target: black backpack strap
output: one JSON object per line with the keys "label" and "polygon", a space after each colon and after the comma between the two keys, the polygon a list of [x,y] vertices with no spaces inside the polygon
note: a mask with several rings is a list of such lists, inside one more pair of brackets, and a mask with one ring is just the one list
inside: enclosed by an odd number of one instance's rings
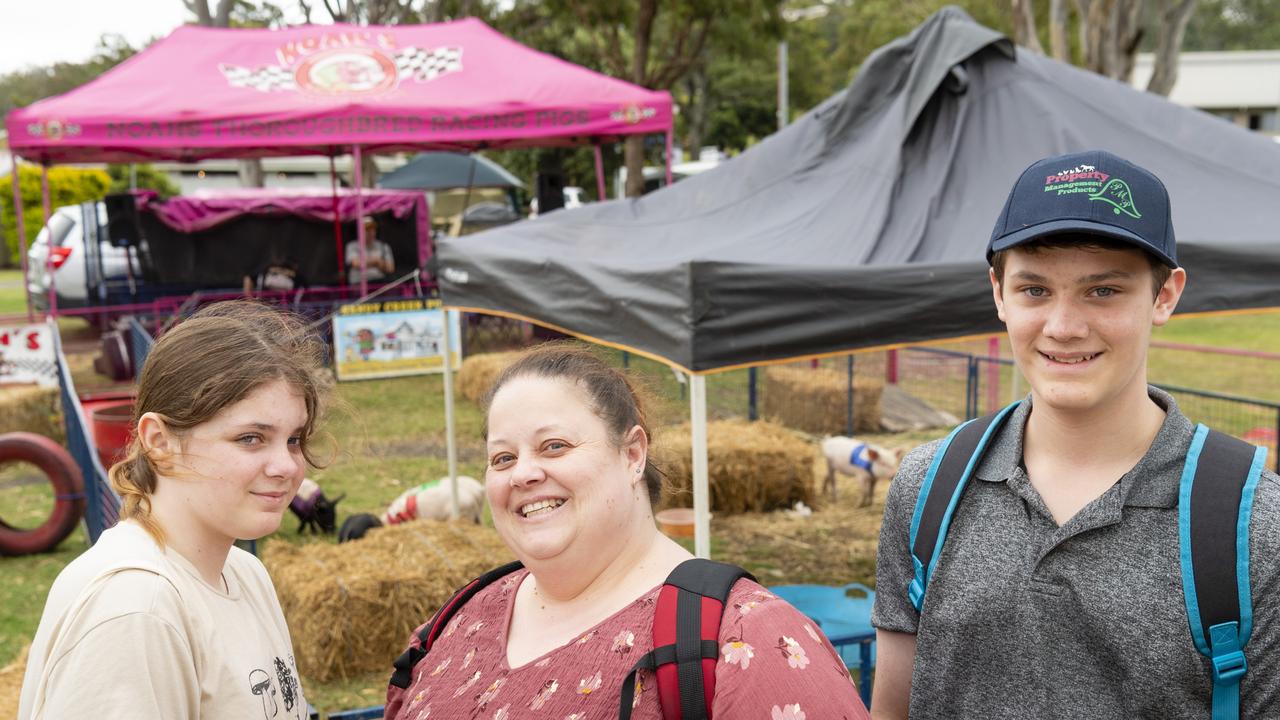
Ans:
{"label": "black backpack strap", "polygon": [[1197,426],[1184,466],[1179,493],[1179,537],[1182,580],[1190,632],[1197,649],[1211,660],[1213,720],[1239,718],[1239,685],[1248,668],[1244,650],[1252,630],[1252,611],[1249,571],[1249,525],[1254,495],[1268,451],[1201,425]]}
{"label": "black backpack strap", "polygon": [[917,612],[921,611],[926,590],[948,530],[952,515],[969,480],[982,458],[991,439],[1019,403],[1015,402],[996,413],[966,422],[952,431],[939,447],[923,482],[910,525],[909,546],[913,563],[914,577],[908,588],[908,595]]}
{"label": "black backpack strap", "polygon": [[619,720],[630,720],[637,672],[644,669],[653,671],[665,720],[710,720],[715,681],[714,668],[719,655],[718,639],[723,610],[733,586],[741,578],[755,579],[750,573],[737,566],[696,558],[683,562],[672,571],[659,592],[653,620],[653,650],[640,658],[624,681],[621,692]]}
{"label": "black backpack strap", "polygon": [[433,644],[450,620],[463,605],[484,588],[496,581],[522,568],[522,563],[515,561],[489,571],[469,583],[455,593],[419,631],[417,645],[411,642],[409,648],[393,662],[394,671],[389,684],[406,690],[411,685],[413,668],[426,656]]}

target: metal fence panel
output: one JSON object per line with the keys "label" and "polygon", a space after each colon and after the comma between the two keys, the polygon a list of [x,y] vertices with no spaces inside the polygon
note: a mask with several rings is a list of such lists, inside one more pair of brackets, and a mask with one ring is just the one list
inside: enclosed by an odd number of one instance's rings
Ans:
{"label": "metal fence panel", "polygon": [[130,316],[127,324],[132,355],[135,380],[139,376],[142,367],[155,341],[150,332],[140,321],[136,316]]}
{"label": "metal fence panel", "polygon": [[[119,512],[120,498],[110,486],[105,468],[101,464],[85,415],[78,396],[59,339],[55,343],[60,386],[60,391],[68,448],[80,469],[84,482],[86,498],[85,522],[90,544],[94,543],[104,530],[116,524]],[[59,338],[55,327],[54,337]]]}

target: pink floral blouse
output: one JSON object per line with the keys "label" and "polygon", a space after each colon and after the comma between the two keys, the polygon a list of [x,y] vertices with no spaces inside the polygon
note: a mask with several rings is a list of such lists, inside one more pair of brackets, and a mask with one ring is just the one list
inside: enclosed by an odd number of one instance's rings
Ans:
{"label": "pink floral blouse", "polygon": [[[388,720],[471,719],[603,720],[617,718],[621,685],[638,658],[652,649],[652,619],[659,587],[651,591],[569,643],[519,667],[508,667],[506,655],[507,633],[517,586],[528,573],[523,569],[481,591],[454,615],[430,652],[414,670],[412,682],[396,709],[393,694],[388,698]],[[717,665],[713,717],[725,720],[848,720],[869,718],[845,667],[830,644],[809,619],[753,581],[742,580],[732,590],[720,629],[721,656]],[[662,715],[652,673],[644,672],[637,678],[633,720],[659,720]]]}

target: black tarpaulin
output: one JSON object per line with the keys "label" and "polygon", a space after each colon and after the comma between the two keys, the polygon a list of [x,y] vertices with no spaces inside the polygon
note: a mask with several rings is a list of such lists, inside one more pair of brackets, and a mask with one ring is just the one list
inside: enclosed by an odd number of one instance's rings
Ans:
{"label": "black tarpaulin", "polygon": [[947,8],[869,58],[853,84],[791,125],[717,168],[641,198],[588,205],[462,238],[440,241],[440,287],[449,306],[522,317],[598,341],[629,348],[694,372],[894,344],[998,331],[984,260],[986,242],[1009,189],[1024,167],[1043,157],[1087,149],[1106,149],[1158,174],[1170,191],[1180,259],[1190,276],[1180,313],[1280,306],[1280,149],[1270,138],[1103,77],[1019,49],[957,8]]}

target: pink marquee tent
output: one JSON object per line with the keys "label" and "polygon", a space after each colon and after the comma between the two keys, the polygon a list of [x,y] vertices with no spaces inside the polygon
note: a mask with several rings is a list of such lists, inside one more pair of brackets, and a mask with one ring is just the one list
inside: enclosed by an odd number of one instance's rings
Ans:
{"label": "pink marquee tent", "polygon": [[[358,188],[361,153],[430,149],[473,150],[495,148],[595,144],[598,188],[605,197],[599,144],[628,135],[666,133],[669,178],[673,103],[669,94],[632,85],[523,46],[473,18],[438,24],[395,26],[304,26],[277,30],[182,27],[87,85],[9,113],[5,121],[11,152],[43,166],[68,162],[124,162],[311,154],[354,154]],[[19,205],[17,173],[12,174],[15,203]],[[358,223],[363,265],[364,230]],[[50,216],[45,182],[45,220]]]}
{"label": "pink marquee tent", "polygon": [[183,27],[87,85],[10,113],[6,119],[10,148],[21,157],[46,165],[67,162],[193,161],[206,158],[339,153],[355,145],[372,152],[584,144],[628,135],[669,132],[672,120],[671,96],[611,78],[523,46],[473,18],[440,24],[408,26],[305,26],[278,30]]}

